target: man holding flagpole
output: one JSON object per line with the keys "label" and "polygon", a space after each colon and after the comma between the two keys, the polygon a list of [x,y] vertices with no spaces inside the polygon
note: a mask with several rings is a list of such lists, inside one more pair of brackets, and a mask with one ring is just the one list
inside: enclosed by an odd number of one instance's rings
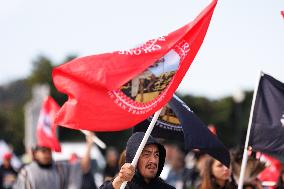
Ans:
{"label": "man holding flagpole", "polygon": [[151,136],[149,136],[148,140],[139,158],[138,163],[136,168],[131,165],[131,160],[132,161],[139,146],[145,134],[142,132],[135,132],[129,139],[127,143],[126,150],[126,159],[125,157],[126,162],[121,168],[117,176],[111,181],[106,181],[99,189],[120,189],[123,182],[128,181],[126,189],[159,189],[175,189],[171,186],[159,177],[164,165],[166,153],[164,146],[159,143]]}

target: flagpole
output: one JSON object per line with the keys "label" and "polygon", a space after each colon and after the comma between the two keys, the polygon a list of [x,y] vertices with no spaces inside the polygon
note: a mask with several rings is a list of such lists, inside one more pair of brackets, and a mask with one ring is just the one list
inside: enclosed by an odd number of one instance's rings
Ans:
{"label": "flagpole", "polygon": [[[100,148],[105,149],[106,148],[106,144],[95,135],[93,135],[93,142],[97,144]],[[88,135],[87,131],[88,132],[89,131],[83,130],[79,130],[86,135]]]}
{"label": "flagpole", "polygon": [[[162,108],[156,112],[153,117],[143,139],[140,144],[132,161],[131,164],[132,165],[135,167],[136,167],[138,160],[141,154],[146,143],[147,142],[150,135],[159,116],[163,108]],[[127,182],[123,182],[120,188],[120,189],[124,189],[126,186]]]}
{"label": "flagpole", "polygon": [[241,167],[239,180],[238,185],[238,189],[242,189],[243,187],[244,178],[245,170],[247,164],[248,156],[248,145],[250,134],[252,122],[253,114],[255,103],[257,93],[261,77],[262,77],[264,73],[261,70],[255,87],[253,96],[249,119],[247,131],[246,138],[243,155]]}

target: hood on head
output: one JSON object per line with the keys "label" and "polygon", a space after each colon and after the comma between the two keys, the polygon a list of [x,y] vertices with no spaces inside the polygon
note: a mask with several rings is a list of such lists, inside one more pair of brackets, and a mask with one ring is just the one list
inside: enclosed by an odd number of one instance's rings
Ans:
{"label": "hood on head", "polygon": [[[126,163],[131,163],[141,142],[142,141],[145,134],[144,132],[136,132],[131,136],[127,142],[126,149]],[[147,145],[154,144],[158,146],[159,154],[159,160],[158,171],[156,177],[159,177],[165,163],[166,151],[163,145],[159,143],[151,136],[149,136],[148,141],[147,141],[145,146]]]}

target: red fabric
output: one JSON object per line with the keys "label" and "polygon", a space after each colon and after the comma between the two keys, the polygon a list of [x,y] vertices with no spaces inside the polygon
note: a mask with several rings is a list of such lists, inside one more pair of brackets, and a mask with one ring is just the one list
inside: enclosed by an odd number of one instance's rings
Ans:
{"label": "red fabric", "polygon": [[[127,129],[147,118],[167,103],[171,98],[192,62],[200,47],[206,34],[217,0],[213,0],[201,13],[194,21],[173,32],[168,35],[147,42],[141,46],[127,51],[118,51],[110,53],[89,56],[75,59],[58,67],[53,70],[53,80],[56,87],[59,91],[68,95],[68,100],[62,107],[56,117],[55,122],[59,125],[75,129],[79,129],[99,131],[114,131]],[[171,52],[179,57],[178,69],[164,90],[158,92],[158,96],[150,101],[142,103],[136,100],[131,99],[121,91],[122,86],[140,74],[169,52]],[[167,66],[166,63],[162,66]]]}
{"label": "red fabric", "polygon": [[57,126],[54,122],[55,115],[58,111],[60,108],[59,106],[52,97],[48,96],[43,102],[39,117],[38,123],[37,126],[37,144],[38,146],[47,147],[57,152],[61,152],[61,147],[59,142],[56,136],[56,130]]}
{"label": "red fabric", "polygon": [[261,154],[261,155],[260,159],[266,162],[266,167],[258,176],[259,180],[261,180],[263,182],[275,182],[275,184],[276,184],[280,175],[281,169],[282,166],[280,161],[272,157],[265,154]]}
{"label": "red fabric", "polygon": [[12,153],[8,152],[7,152],[3,154],[3,159],[10,160],[12,157]]}
{"label": "red fabric", "polygon": [[209,126],[208,124],[208,129],[215,135],[217,135],[217,131],[215,126],[211,124]]}
{"label": "red fabric", "polygon": [[284,19],[284,11],[281,11],[281,15],[283,16]]}

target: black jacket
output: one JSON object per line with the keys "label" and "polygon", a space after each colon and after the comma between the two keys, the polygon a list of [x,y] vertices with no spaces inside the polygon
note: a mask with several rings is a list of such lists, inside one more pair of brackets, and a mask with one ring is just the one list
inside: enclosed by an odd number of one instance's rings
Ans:
{"label": "black jacket", "polygon": [[[130,181],[132,182],[128,182],[126,187],[124,188],[127,189],[175,189],[174,187],[170,185],[165,182],[160,178],[157,178],[150,182],[151,183],[147,183],[141,178],[137,178],[135,175],[134,178]],[[114,189],[112,185],[112,181],[106,181],[101,187],[100,185],[100,189]]]}
{"label": "black jacket", "polygon": [[[156,144],[159,150],[159,160],[158,171],[156,176],[150,183],[146,183],[143,178],[140,174],[138,169],[136,169],[136,173],[131,181],[127,183],[126,189],[175,189],[175,188],[168,184],[159,177],[162,170],[164,166],[166,151],[163,145],[159,144],[151,135],[145,145]],[[144,136],[144,132],[137,132],[132,135],[129,139],[127,143],[126,150],[126,160],[125,158],[126,163],[131,163],[140,144]],[[101,189],[113,189],[112,185],[112,181],[108,181],[103,184],[100,188]]]}

